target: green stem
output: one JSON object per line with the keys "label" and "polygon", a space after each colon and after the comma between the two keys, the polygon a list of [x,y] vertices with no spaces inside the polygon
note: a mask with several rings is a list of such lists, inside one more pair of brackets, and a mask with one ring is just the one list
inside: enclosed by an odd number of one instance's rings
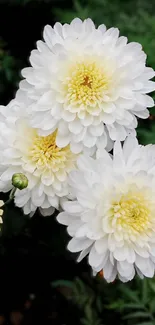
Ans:
{"label": "green stem", "polygon": [[8,205],[10,203],[12,203],[10,202],[14,199],[15,193],[17,189],[17,188],[14,187],[11,191],[9,197],[9,198],[4,204],[4,205]]}

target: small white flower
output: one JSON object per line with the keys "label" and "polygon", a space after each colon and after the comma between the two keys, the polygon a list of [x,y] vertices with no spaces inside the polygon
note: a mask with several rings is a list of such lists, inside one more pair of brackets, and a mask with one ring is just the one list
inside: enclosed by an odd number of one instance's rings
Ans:
{"label": "small white flower", "polygon": [[64,211],[58,215],[57,220],[61,223],[68,226],[68,234],[73,237],[69,243],[68,248],[71,252],[80,252],[79,261],[87,255],[89,255],[88,260],[95,273],[102,271],[106,280],[109,282],[113,281],[117,276],[124,282],[132,280],[136,272],[141,276],[153,277],[155,268],[155,146],[149,145],[145,147],[138,145],[136,138],[131,136],[126,139],[123,149],[119,141],[115,143],[113,157],[104,150],[96,160],[83,155],[77,159],[78,170],[71,172],[70,177],[71,192],[77,199],[63,204]]}
{"label": "small white flower", "polygon": [[25,215],[35,211],[38,206],[43,215],[51,214],[55,208],[59,208],[61,200],[69,195],[68,175],[70,171],[76,168],[76,162],[77,156],[71,152],[69,145],[63,148],[59,148],[56,144],[56,138],[57,130],[47,136],[42,137],[37,134],[37,129],[34,129],[30,126],[25,113],[26,111],[25,104],[18,103],[15,99],[6,107],[1,106],[0,111],[0,190],[6,192],[12,189],[12,176],[23,174],[28,178],[28,187],[22,190],[17,190],[15,196],[15,202],[17,206],[23,208]]}
{"label": "small white flower", "polygon": [[153,99],[146,94],[152,92],[155,88],[154,82],[149,80],[155,76],[153,69],[146,67],[146,55],[142,50],[142,46],[136,42],[128,43],[126,37],[119,37],[119,31],[116,27],[108,29],[102,24],[97,29],[91,19],[87,19],[83,23],[80,19],[76,18],[70,24],[64,24],[56,23],[53,28],[47,24],[43,34],[45,42],[41,41],[37,41],[37,50],[33,50],[30,57],[30,62],[32,66],[23,70],[22,74],[25,78],[20,84],[20,89],[16,96],[21,98],[24,91],[32,101],[28,109],[29,116],[32,127],[38,128],[41,135],[46,135],[58,130],[56,140],[58,147],[64,147],[70,143],[72,152],[78,153],[83,150],[83,147],[91,148],[95,146],[109,147],[108,139],[109,135],[112,140],[124,140],[128,134],[134,133],[137,126],[137,117],[146,118],[150,115],[146,107],[152,107],[154,103]]}

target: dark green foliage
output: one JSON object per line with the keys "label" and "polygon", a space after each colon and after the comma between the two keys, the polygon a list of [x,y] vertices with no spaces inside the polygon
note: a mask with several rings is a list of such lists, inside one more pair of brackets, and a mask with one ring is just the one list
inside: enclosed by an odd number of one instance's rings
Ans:
{"label": "dark green foliage", "polygon": [[6,44],[0,39],[0,98],[4,98],[6,93],[9,88],[12,88],[13,92],[17,87],[18,81],[19,81],[19,77],[20,61],[15,59],[6,48]]}
{"label": "dark green foliage", "polygon": [[[64,280],[52,282],[52,286],[61,289],[62,294],[82,311],[81,324],[96,324],[94,325],[103,324],[108,325],[112,319],[115,320],[115,324],[138,325],[151,325],[155,324],[155,280],[149,279],[141,280],[137,278],[130,283],[126,284],[120,284],[120,282],[116,282],[112,284],[106,284],[104,280],[98,277],[95,279],[89,279],[87,274],[82,280],[78,278],[71,282],[69,282]],[[68,290],[64,290],[64,288],[68,288]]]}

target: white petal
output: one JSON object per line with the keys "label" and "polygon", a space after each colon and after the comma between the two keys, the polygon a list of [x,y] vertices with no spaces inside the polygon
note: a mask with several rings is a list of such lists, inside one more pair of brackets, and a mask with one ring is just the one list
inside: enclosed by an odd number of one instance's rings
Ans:
{"label": "white petal", "polygon": [[126,160],[128,159],[128,156],[129,158],[131,154],[134,149],[134,148],[138,147],[138,142],[136,137],[132,136],[128,136],[125,141],[123,147],[123,153]]}
{"label": "white petal", "polygon": [[90,249],[90,247],[86,249],[81,252],[77,260],[77,262],[81,262],[82,259],[89,253]]}
{"label": "white petal", "polygon": [[58,133],[56,138],[56,142],[57,146],[61,148],[65,147],[69,144],[70,140],[70,136],[69,135],[63,136],[62,136]]}
{"label": "white petal", "polygon": [[80,214],[83,210],[83,209],[79,203],[77,202],[79,201],[74,201],[70,202],[64,202],[63,205],[63,209],[67,212],[71,214],[78,213],[76,214]]}
{"label": "white petal", "polygon": [[154,263],[150,260],[152,259],[146,258],[144,258],[138,255],[136,257],[136,262],[135,260],[136,265],[139,269],[144,275],[144,276],[152,278],[154,275],[154,268],[155,270]]}
{"label": "white petal", "polygon": [[75,219],[74,215],[70,215],[65,212],[61,212],[57,217],[57,221],[62,224],[68,226],[72,221],[73,223],[74,217]]}
{"label": "white petal", "polygon": [[90,253],[89,254],[89,263],[92,267],[96,267],[101,264],[104,258],[104,255],[100,254],[100,255],[98,254],[95,248],[95,247],[94,245],[91,249]]}
{"label": "white petal", "polygon": [[102,121],[106,124],[113,124],[115,122],[115,118],[113,114],[110,114],[104,113],[102,119]]}
{"label": "white petal", "polygon": [[76,116],[77,115],[66,110],[65,109],[62,113],[62,117],[65,121],[70,122],[74,120]]}
{"label": "white petal", "polygon": [[109,260],[108,260],[105,265],[103,269],[104,278],[107,280],[110,280],[112,277],[112,281],[114,277],[113,271],[114,267],[110,262]]}
{"label": "white petal", "polygon": [[93,241],[90,241],[92,240],[86,238],[82,239],[80,239],[72,238],[69,243],[68,246],[68,250],[72,252],[78,252],[82,250],[84,250],[91,246],[91,245]]}
{"label": "white petal", "polygon": [[90,133],[94,136],[101,136],[102,135],[104,131],[104,127],[103,123],[102,123],[97,126],[93,126],[95,125],[90,126],[89,129]]}
{"label": "white petal", "polygon": [[119,248],[118,246],[117,249],[116,247],[113,253],[115,259],[119,261],[124,261],[126,259],[126,255],[125,252],[126,254],[124,247]]}
{"label": "white petal", "polygon": [[[74,237],[76,233],[78,228],[81,227],[81,220],[77,219],[78,220],[75,220],[70,224],[69,225],[67,228],[67,231],[69,235],[73,237],[73,235]],[[83,238],[79,238],[80,240]]]}
{"label": "white petal", "polygon": [[83,142],[85,146],[89,148],[93,147],[96,143],[97,138],[95,138],[97,137],[92,135],[88,132],[87,132],[84,137]]}
{"label": "white petal", "polygon": [[134,248],[135,252],[142,257],[147,258],[149,257],[149,253],[146,248],[142,247],[140,247],[137,245],[135,245]]}
{"label": "white petal", "polygon": [[85,155],[80,155],[77,161],[77,165],[80,170],[85,171],[87,170],[88,172],[88,170],[93,171],[95,168],[95,162],[92,158]]}
{"label": "white petal", "polygon": [[64,182],[66,180],[67,174],[65,170],[60,169],[57,173],[56,171],[56,176],[59,181]]}
{"label": "white petal", "polygon": [[80,153],[81,152],[83,148],[83,144],[81,143],[79,143],[71,142],[70,147],[71,151],[76,154]]}
{"label": "white petal", "polygon": [[59,204],[59,200],[57,196],[52,197],[48,196],[49,203],[55,208],[58,209]]}
{"label": "white petal", "polygon": [[77,134],[79,134],[82,130],[83,128],[81,122],[77,119],[73,120],[75,121],[69,123],[69,129],[72,133]]}
{"label": "white petal", "polygon": [[103,237],[105,238],[102,238],[96,241],[95,244],[95,248],[98,254],[102,254],[103,253],[107,250],[108,246],[108,241],[107,237]]}
{"label": "white petal", "polygon": [[133,278],[133,277],[135,273],[134,269],[134,265],[130,263],[127,262],[127,261],[123,261],[121,262],[117,262],[117,267],[118,271],[122,277],[125,277],[129,279],[130,280],[131,280],[130,276],[131,277]]}
{"label": "white petal", "polygon": [[50,216],[55,212],[55,208],[53,207],[51,207],[46,209],[44,208],[39,208],[40,211],[43,216]]}
{"label": "white petal", "polygon": [[150,114],[148,110],[146,109],[142,111],[140,111],[136,112],[138,111],[133,111],[133,112],[137,117],[145,119],[149,117]]}
{"label": "white petal", "polygon": [[31,195],[32,201],[35,206],[40,207],[44,201],[45,197],[45,196],[44,192],[40,197],[38,194],[38,189],[36,188],[34,188],[31,193]]}
{"label": "white petal", "polygon": [[86,33],[92,32],[95,28],[95,26],[93,22],[90,18],[86,19],[84,21],[85,30],[88,32]]}

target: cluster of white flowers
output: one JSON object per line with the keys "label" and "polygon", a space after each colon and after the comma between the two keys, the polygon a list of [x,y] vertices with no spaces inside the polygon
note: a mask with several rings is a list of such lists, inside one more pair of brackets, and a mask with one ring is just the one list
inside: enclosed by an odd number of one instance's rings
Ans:
{"label": "cluster of white flowers", "polygon": [[136,137],[137,117],[145,119],[149,116],[148,108],[154,106],[154,100],[147,94],[155,90],[155,82],[149,80],[155,76],[154,70],[146,66],[146,56],[140,44],[134,42],[128,43],[126,37],[120,36],[117,28],[106,29],[105,25],[100,25],[97,29],[91,19],[81,20],[77,18],[69,24],[56,23],[53,28],[47,25],[43,33],[44,41],[37,41],[37,49],[32,51],[30,57],[31,66],[22,70],[22,74],[25,79],[21,81],[15,98],[5,107],[0,105],[0,191],[9,192],[13,186],[11,180],[14,173],[22,173],[28,178],[28,186],[23,190],[17,190],[15,196],[15,204],[23,209],[25,214],[33,214],[38,207],[42,215],[51,215],[56,208],[60,212],[56,218],[60,223],[67,226],[67,231],[72,238],[67,248],[72,252],[80,252],[79,261],[87,255],[94,274],[103,271],[104,278],[109,282],[113,281],[117,276],[124,282],[134,278],[136,271],[140,276],[153,277],[155,269],[155,146],[149,145],[145,147],[138,144]]}

